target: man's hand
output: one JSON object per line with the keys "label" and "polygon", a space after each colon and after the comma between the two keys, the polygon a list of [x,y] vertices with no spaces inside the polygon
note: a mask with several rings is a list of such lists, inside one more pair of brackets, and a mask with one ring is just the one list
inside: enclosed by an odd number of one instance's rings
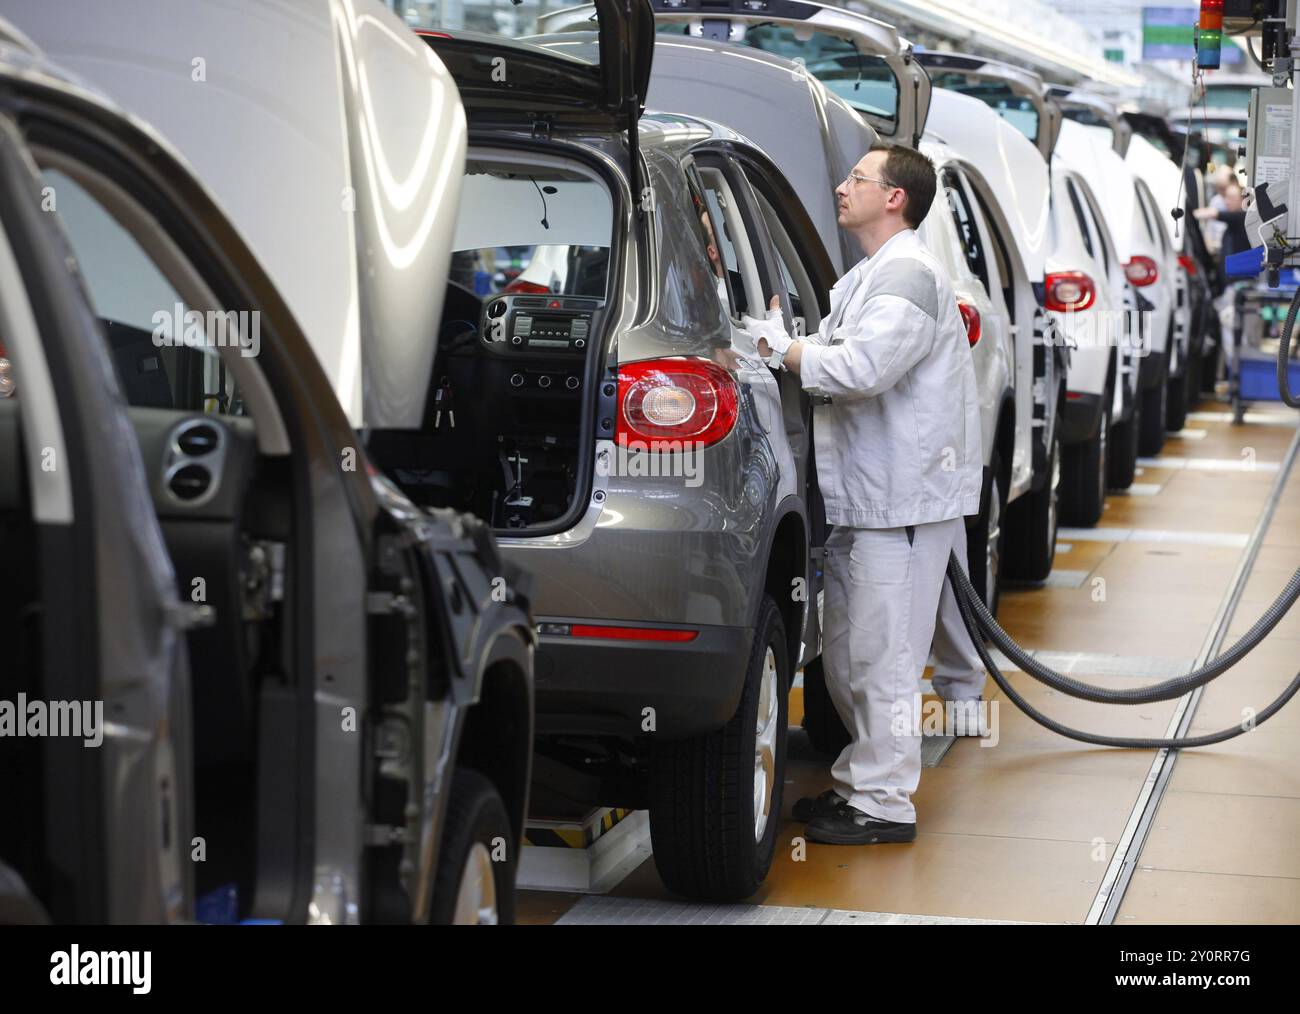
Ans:
{"label": "man's hand", "polygon": [[[772,353],[772,349],[767,342],[765,337],[760,335],[757,345],[760,355],[765,359],[769,357]],[[779,295],[774,295],[770,298],[769,305],[769,310],[779,310]]]}

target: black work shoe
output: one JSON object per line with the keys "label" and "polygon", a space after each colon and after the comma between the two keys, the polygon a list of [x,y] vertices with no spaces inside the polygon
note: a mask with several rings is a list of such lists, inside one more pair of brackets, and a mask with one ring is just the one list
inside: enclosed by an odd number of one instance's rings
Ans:
{"label": "black work shoe", "polygon": [[815,797],[803,797],[796,801],[792,808],[792,815],[794,819],[804,822],[809,822],[818,817],[834,815],[840,808],[846,804],[846,800],[832,788]]}
{"label": "black work shoe", "polygon": [[829,844],[856,845],[913,842],[916,837],[916,824],[879,820],[846,803],[832,814],[816,816],[808,825],[806,835],[812,841]]}

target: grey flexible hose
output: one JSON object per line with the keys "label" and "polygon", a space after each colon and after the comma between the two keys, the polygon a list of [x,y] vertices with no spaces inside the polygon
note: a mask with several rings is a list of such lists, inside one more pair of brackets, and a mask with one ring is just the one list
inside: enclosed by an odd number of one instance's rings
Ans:
{"label": "grey flexible hose", "polygon": [[[948,574],[953,583],[959,608],[978,654],[990,675],[1011,701],[1035,722],[1064,737],[1094,745],[1125,748],[1150,749],[1182,748],[1212,745],[1234,738],[1260,725],[1288,703],[1300,689],[1300,671],[1291,681],[1281,695],[1259,712],[1252,721],[1201,736],[1171,739],[1103,736],[1068,727],[1041,713],[1019,694],[1000,671],[984,643],[976,613],[995,632],[1014,645],[983,606],[956,556],[952,553],[948,566]],[[1053,685],[1044,675],[1048,673],[1060,680],[1069,679],[1029,659],[1031,666],[1025,671],[1040,681]],[[1118,693],[1091,687],[1092,691],[1100,695]],[[1111,703],[1140,703],[1120,700]],[[1101,695],[1089,699],[1106,700]]]}
{"label": "grey flexible hose", "polygon": [[1300,567],[1295,571],[1280,594],[1246,634],[1215,659],[1190,673],[1155,684],[1124,690],[1104,688],[1083,682],[1056,671],[1029,656],[998,624],[980,600],[968,577],[952,554],[947,572],[959,599],[967,599],[973,611],[977,630],[984,631],[997,647],[1022,670],[1037,680],[1070,696],[1100,703],[1133,705],[1175,699],[1217,678],[1238,662],[1266,637],[1300,597]]}

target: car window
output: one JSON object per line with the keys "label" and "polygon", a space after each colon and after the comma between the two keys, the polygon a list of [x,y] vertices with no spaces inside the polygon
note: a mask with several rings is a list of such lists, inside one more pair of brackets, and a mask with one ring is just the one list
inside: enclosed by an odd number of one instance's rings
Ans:
{"label": "car window", "polygon": [[781,221],[779,214],[758,188],[753,188],[771,237],[783,285],[789,298],[792,316],[804,319],[807,333],[815,331],[820,325],[821,317],[817,293],[793,242]]}
{"label": "car window", "polygon": [[706,167],[701,171],[706,209],[704,223],[706,231],[716,244],[718,255],[711,263],[720,280],[727,283],[730,315],[738,321],[743,313],[762,315],[766,301],[761,298],[758,273],[749,240],[729,186],[720,171]]}
{"label": "car window", "polygon": [[604,297],[608,280],[609,247],[613,230],[613,204],[606,186],[571,170],[541,168],[525,176],[486,162],[467,166],[453,242],[451,280],[482,297],[505,293],[536,293]]}
{"label": "car window", "polygon": [[950,170],[943,174],[943,186],[962,245],[967,264],[971,271],[982,283],[986,290],[990,289],[988,271],[980,233],[969,203],[956,173]]}
{"label": "car window", "polygon": [[1076,189],[1072,181],[1066,180],[1067,191],[1072,209],[1077,221],[1084,246],[1089,256],[1095,256],[1094,246],[1088,223]]}
{"label": "car window", "polygon": [[945,71],[935,68],[930,71],[932,88],[957,91],[977,99],[990,107],[1033,142],[1038,143],[1039,117],[1038,110],[1030,99],[1017,95],[1008,84],[997,81],[971,80],[963,71]]}
{"label": "car window", "polygon": [[1148,209],[1161,250],[1167,252],[1169,247],[1168,236],[1161,218],[1154,196],[1144,187],[1140,187],[1139,192]]}
{"label": "car window", "polygon": [[1009,320],[1014,324],[1016,315],[1016,303],[1013,288],[1013,278],[1007,244],[995,220],[979,191],[963,181],[963,187],[966,191],[977,221],[986,239],[986,247],[989,252],[989,274],[991,285],[987,286],[991,297],[1000,288]]}
{"label": "car window", "polygon": [[1085,190],[1083,194],[1086,213],[1091,224],[1099,246],[1105,271],[1109,275],[1113,256],[1108,233],[1104,226],[1104,219],[1091,195]]}
{"label": "car window", "polygon": [[1154,243],[1156,239],[1152,224],[1145,202],[1142,197],[1142,191],[1141,187],[1135,184],[1135,191],[1139,212],[1145,228],[1148,239]]}
{"label": "car window", "polygon": [[255,311],[201,312],[188,307],[151,258],[100,201],[69,176],[56,169],[44,169],[42,175],[53,213],[58,217],[84,280],[90,304],[99,318],[124,397],[130,406],[237,415],[248,415],[241,393],[220,355],[222,348],[238,349],[241,355],[256,356],[260,350],[260,315]]}
{"label": "car window", "polygon": [[[822,31],[810,31],[768,24],[748,27],[744,36],[745,45],[800,62],[808,72],[858,111],[879,120],[897,122],[900,85],[883,57],[861,54],[851,41]],[[681,34],[685,29],[680,24],[659,24],[657,32]]]}

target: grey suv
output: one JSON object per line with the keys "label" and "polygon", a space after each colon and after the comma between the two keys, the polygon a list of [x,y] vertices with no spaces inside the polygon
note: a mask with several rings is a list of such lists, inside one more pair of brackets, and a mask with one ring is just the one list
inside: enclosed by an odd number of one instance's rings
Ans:
{"label": "grey suv", "polygon": [[[809,463],[811,407],[794,377],[771,372],[739,326],[742,313],[760,314],[775,292],[787,317],[818,323],[835,277],[815,228],[784,177],[757,148],[725,128],[685,116],[642,113],[655,35],[650,6],[636,0],[630,18],[603,0],[590,36],[569,36],[591,59],[502,38],[431,32],[424,35],[457,80],[470,122],[467,175],[428,414],[422,427],[372,432],[369,448],[417,502],[465,507],[493,519],[502,553],[536,575],[533,599],[538,630],[536,811],[549,816],[597,803],[649,809],[655,863],[669,888],[694,897],[739,898],[755,891],[771,863],[783,784],[787,696],[793,670],[818,650],[810,554],[821,516]],[[792,115],[811,117],[817,113],[807,99]]]}

